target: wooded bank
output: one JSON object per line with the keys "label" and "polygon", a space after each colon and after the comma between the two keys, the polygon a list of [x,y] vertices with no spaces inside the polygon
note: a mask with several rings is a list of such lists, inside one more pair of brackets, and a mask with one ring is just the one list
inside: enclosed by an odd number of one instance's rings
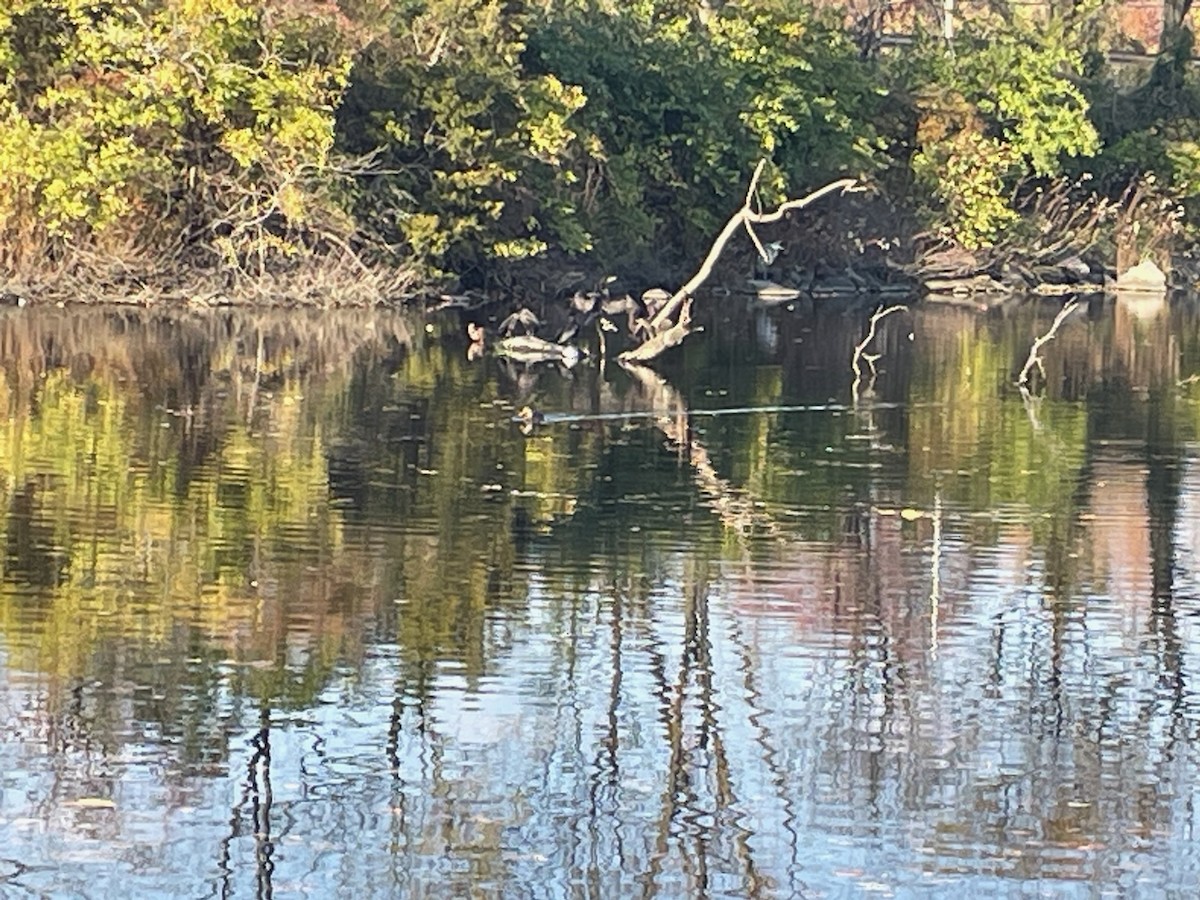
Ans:
{"label": "wooded bank", "polygon": [[[919,279],[1036,276],[1045,270],[1128,265],[1149,257],[1168,269],[1173,249],[1192,239],[1200,180],[1200,104],[1185,7],[1169,4],[1157,63],[1145,74],[1109,64],[1120,3],[958,5],[951,43],[938,16],[887,4],[833,8],[792,0],[753,0],[743,3],[577,0],[543,4],[486,0],[286,0],[258,6],[223,0],[11,0],[0,13],[0,289],[21,294],[224,302],[246,296],[351,302],[408,297],[429,286],[483,287],[509,279],[515,263],[546,261],[542,272],[653,272],[666,260],[695,261],[741,203],[747,173],[765,157],[755,200],[764,209],[845,177],[870,188],[852,207],[804,222],[785,241],[784,265],[853,264],[903,270]],[[900,13],[914,36],[905,52],[880,54],[880,37]],[[541,290],[571,290],[565,278],[543,278]]]}

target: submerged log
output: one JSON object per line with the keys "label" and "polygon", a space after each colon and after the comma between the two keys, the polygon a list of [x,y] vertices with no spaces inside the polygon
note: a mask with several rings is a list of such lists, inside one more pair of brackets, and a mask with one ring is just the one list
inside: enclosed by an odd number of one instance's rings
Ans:
{"label": "submerged log", "polygon": [[1000,295],[1008,295],[1013,292],[1013,288],[987,274],[978,274],[970,276],[957,278],[931,278],[925,281],[924,285],[932,300],[942,296],[972,296],[981,294]]}
{"label": "submerged log", "polygon": [[800,288],[790,287],[766,280],[752,279],[747,281],[741,292],[751,296],[760,303],[769,305],[771,304],[788,302],[799,298],[804,294]]}
{"label": "submerged log", "polygon": [[578,363],[581,357],[581,351],[576,345],[551,342],[532,335],[519,335],[498,340],[492,348],[496,355],[527,363],[551,361],[558,362],[570,367]]}

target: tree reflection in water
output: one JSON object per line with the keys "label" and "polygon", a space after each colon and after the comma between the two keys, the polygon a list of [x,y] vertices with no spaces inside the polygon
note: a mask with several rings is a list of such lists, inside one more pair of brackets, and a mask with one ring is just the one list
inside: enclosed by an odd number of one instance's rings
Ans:
{"label": "tree reflection in water", "polygon": [[[0,320],[0,489],[6,511],[0,599],[0,880],[24,892],[242,894],[797,895],[864,891],[1001,893],[1034,884],[1085,894],[1102,885],[1182,891],[1200,872],[1190,816],[1200,699],[1189,677],[1197,664],[1197,400],[1183,380],[1200,369],[1195,315],[1186,306],[1149,310],[1094,303],[1046,346],[1046,391],[1024,404],[1011,379],[1054,308],[984,318],[930,308],[881,323],[875,394],[851,406],[849,358],[870,310],[721,311],[704,336],[658,368],[523,367],[467,358],[457,323],[367,313],[177,315],[26,310]],[[527,401],[553,414],[527,437],[509,419]]]}

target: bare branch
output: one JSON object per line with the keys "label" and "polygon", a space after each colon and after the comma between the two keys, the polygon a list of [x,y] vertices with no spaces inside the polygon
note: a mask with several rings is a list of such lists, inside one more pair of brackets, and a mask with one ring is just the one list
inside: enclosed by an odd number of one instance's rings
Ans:
{"label": "bare branch", "polygon": [[757,164],[754,172],[748,186],[743,206],[743,209],[750,209],[757,190],[757,186],[767,161],[765,158],[761,158]]}
{"label": "bare branch", "polygon": [[897,304],[885,308],[881,306],[872,314],[866,334],[860,343],[856,345],[852,359],[851,367],[855,377],[852,386],[852,400],[854,404],[858,403],[863,372],[861,363],[865,361],[870,372],[870,379],[869,388],[876,375],[875,361],[879,359],[879,354],[870,354],[865,351],[875,339],[879,323],[890,314],[908,310],[907,305]]}
{"label": "bare branch", "polygon": [[1031,370],[1036,365],[1045,380],[1045,371],[1040,355],[1040,350],[1045,344],[1054,339],[1059,328],[1065,320],[1079,305],[1079,301],[1071,300],[1057,314],[1046,332],[1034,340],[1027,359],[1019,375],[1016,383],[1023,387],[1028,384]]}
{"label": "bare branch", "polygon": [[746,230],[753,243],[760,258],[769,263],[770,258],[764,246],[754,230],[750,221],[746,220],[745,223]]}
{"label": "bare branch", "polygon": [[[751,229],[752,224],[767,224],[780,221],[787,213],[801,209],[834,192],[846,193],[856,187],[855,179],[842,179],[827,185],[802,198],[785,201],[772,211],[756,212],[751,205],[766,161],[760,160],[751,179],[743,205],[727,222],[718,235],[696,274],[675,293],[651,319],[648,326],[651,334],[657,336],[669,329],[677,328],[672,323],[688,298],[692,297],[709,277],[726,245],[739,227],[746,227],[759,252],[765,256],[765,251]],[[649,354],[640,347],[622,354],[620,358],[627,360],[648,360],[658,353]],[[675,345],[676,341],[659,348],[658,352]]]}
{"label": "bare branch", "polygon": [[856,188],[857,182],[853,179],[846,178],[830,183],[802,198],[786,201],[771,212],[759,213],[746,209],[745,214],[747,219],[756,224],[767,224],[780,221],[787,213],[804,208],[831,193],[836,192],[846,193]]}

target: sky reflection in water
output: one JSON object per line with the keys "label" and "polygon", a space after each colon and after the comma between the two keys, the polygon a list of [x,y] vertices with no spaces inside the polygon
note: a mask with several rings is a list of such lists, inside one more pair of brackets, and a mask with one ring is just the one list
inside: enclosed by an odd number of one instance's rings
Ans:
{"label": "sky reflection in water", "polygon": [[[937,308],[891,317],[881,331],[881,377],[853,408],[848,361],[870,309],[733,310],[655,372],[528,370],[466,358],[457,323],[368,314],[179,316],[25,311],[0,321],[0,491],[6,504],[0,637],[0,896],[888,896],[1185,895],[1200,878],[1196,823],[1200,645],[1200,389],[1178,384],[1200,368],[1196,317],[1186,306],[1134,312],[1108,302],[1079,313],[1047,350],[1048,387],[1025,400],[1010,385],[1032,338],[1054,313],[1036,306],[991,320]],[[560,415],[526,437],[510,419],[525,402]],[[700,416],[699,410],[765,408],[770,411]]]}

